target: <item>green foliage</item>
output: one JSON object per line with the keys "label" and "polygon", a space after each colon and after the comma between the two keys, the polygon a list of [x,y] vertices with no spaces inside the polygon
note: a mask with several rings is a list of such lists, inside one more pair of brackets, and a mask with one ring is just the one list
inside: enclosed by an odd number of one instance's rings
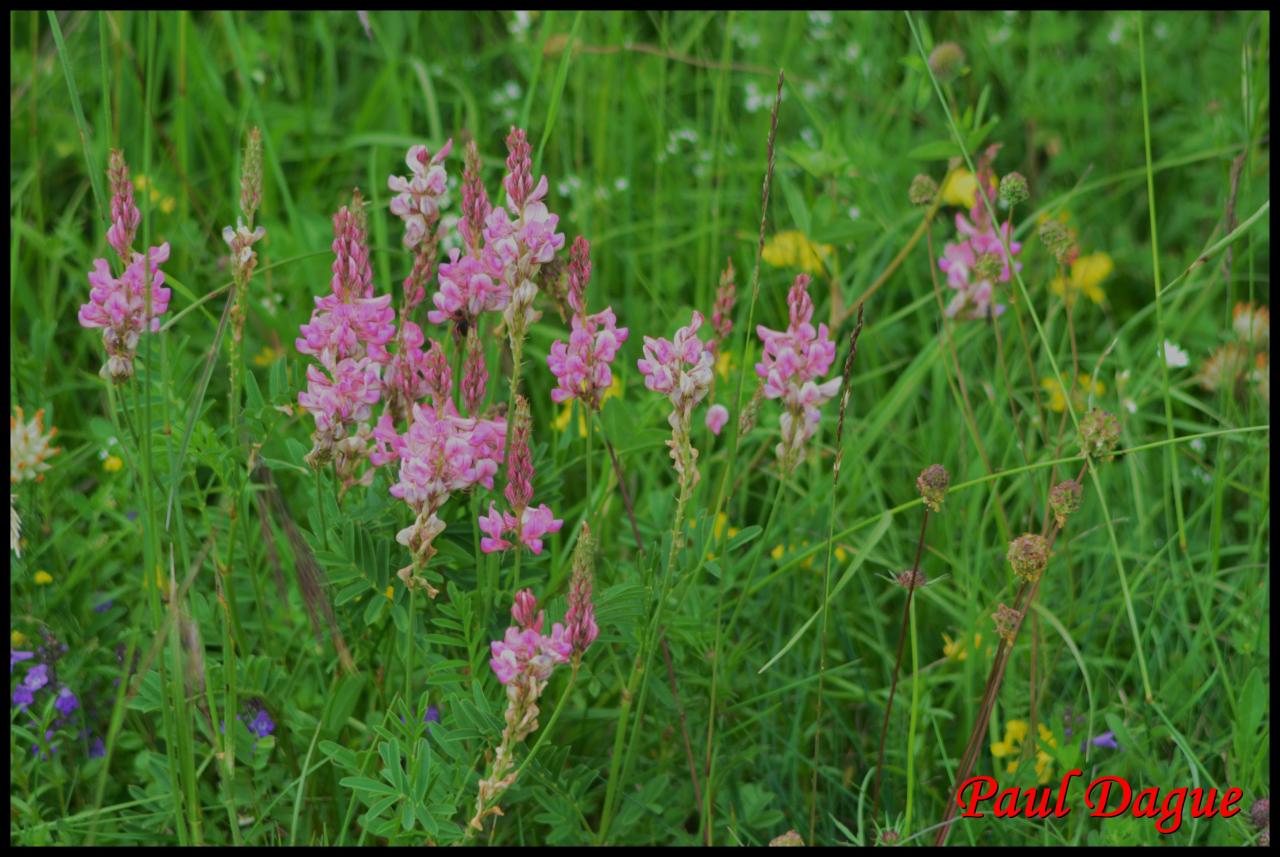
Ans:
{"label": "green foliage", "polygon": [[[814,844],[870,844],[890,826],[912,845],[933,842],[996,650],[991,613],[1019,590],[1004,558],[1010,538],[1042,528],[1049,486],[1079,471],[1074,423],[1053,394],[1121,416],[1120,457],[1085,476],[1082,503],[1060,536],[1004,677],[974,770],[1023,789],[1037,785],[1037,749],[1056,778],[1073,767],[1145,786],[1242,788],[1246,813],[1157,834],[1150,819],[1090,819],[1081,808],[1061,822],[962,818],[948,841],[967,845],[1242,844],[1257,840],[1247,805],[1269,793],[1269,406],[1252,379],[1235,390],[1204,388],[1197,375],[1232,334],[1232,306],[1269,301],[1269,13],[721,13],[369,13],[370,36],[355,13],[11,13],[11,409],[44,410],[61,449],[43,481],[13,484],[24,540],[10,572],[13,650],[63,644],[50,687],[71,687],[81,705],[71,726],[45,691],[27,711],[11,705],[11,844],[763,844],[793,828]],[[458,213],[461,141],[474,137],[494,201],[511,125],[525,126],[562,232],[592,241],[591,309],[611,306],[631,333],[614,368],[623,395],[607,400],[589,446],[573,413],[551,402],[546,355],[568,326],[545,297],[525,348],[523,389],[532,404],[536,498],[565,520],[539,556],[482,555],[476,519],[501,490],[453,497],[426,576],[440,595],[409,594],[396,575],[410,557],[395,537],[412,519],[384,471],[346,492],[305,464],[312,422],[296,401],[309,361],[292,344],[331,277],[330,218],[357,185],[366,198],[375,289],[397,295],[411,264],[386,189],[410,145],[454,140],[448,213]],[[777,466],[779,403],[768,400],[734,448],[738,379],[746,405],[756,387],[757,326],[784,327],[787,288],[804,263],[766,252],[752,304],[769,117],[778,68],[786,70],[766,237],[796,230],[815,246],[810,293],[844,363],[855,302],[868,294],[835,479],[837,400],[828,403],[804,461],[784,479]],[[481,833],[467,837],[478,788],[502,739],[507,696],[488,665],[518,587],[533,587],[550,625],[563,619],[581,521],[598,541],[594,594],[600,634],[573,678],[559,668],[539,701],[539,729],[515,747],[520,774]],[[1011,215],[1023,269],[997,296],[1012,309],[997,322],[945,320],[931,278],[961,209],[944,200],[926,231],[906,192],[917,172],[936,180],[998,142],[995,172],[1025,174],[1032,198]],[[75,324],[93,258],[107,256],[105,167],[111,148],[126,152],[143,218],[138,243],[170,242],[172,302],[162,335],[145,338],[134,379],[111,392],[100,378],[101,334]],[[695,308],[709,317],[726,258],[735,266],[738,298],[725,373],[694,417],[700,477],[672,554],[677,489],[668,452],[667,400],[646,390],[636,366],[644,336],[671,336]],[[264,195],[238,392],[230,381],[225,226],[236,220],[242,140],[256,124],[264,141]],[[872,818],[879,741],[904,614],[897,574],[911,566],[922,521],[915,476],[936,461],[952,473],[943,511],[930,517],[884,752],[882,797]],[[1054,280],[1065,275],[1035,237],[1043,219],[1064,217],[1084,256],[1106,253],[1114,269],[1069,311]],[[485,329],[491,405],[505,406],[509,363],[504,336]],[[935,86],[926,53],[945,40],[964,49],[955,78]],[[1012,720],[1033,724],[1020,765],[991,753]],[[711,400],[732,410],[719,437],[701,422]],[[276,724],[263,738],[246,722],[256,705]],[[1189,354],[1188,367],[1162,363],[1166,339]],[[603,444],[607,437],[622,464],[625,500]],[[1081,746],[1108,731],[1120,748]],[[314,562],[321,599],[301,583]]]}

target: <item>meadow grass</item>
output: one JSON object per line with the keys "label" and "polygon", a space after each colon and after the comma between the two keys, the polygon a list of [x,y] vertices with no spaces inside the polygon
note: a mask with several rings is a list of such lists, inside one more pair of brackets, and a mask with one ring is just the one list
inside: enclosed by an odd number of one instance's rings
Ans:
{"label": "meadow grass", "polygon": [[[11,405],[59,430],[42,481],[13,478],[22,554],[11,551],[11,649],[37,655],[11,667],[11,843],[16,844],[763,844],[793,829],[809,844],[1245,844],[1261,838],[1247,808],[1269,791],[1269,341],[1248,342],[1240,377],[1205,386],[1214,355],[1239,346],[1235,307],[1269,304],[1269,15],[1265,13],[367,13],[263,13],[11,13]],[[552,402],[547,357],[569,322],[543,294],[514,372],[506,332],[481,327],[491,406],[506,408],[518,387],[531,406],[534,498],[564,520],[539,555],[483,554],[478,519],[505,486],[453,496],[426,572],[439,597],[407,589],[396,571],[411,560],[395,534],[412,521],[386,468],[350,490],[306,460],[313,419],[297,402],[310,361],[293,343],[331,279],[331,217],[361,190],[375,291],[396,296],[412,265],[386,179],[405,172],[405,150],[453,141],[445,217],[460,214],[464,141],[473,139],[495,205],[511,126],[523,128],[568,246],[580,234],[591,242],[590,312],[611,306],[630,333],[613,368],[621,390],[596,413]],[[574,549],[590,531],[599,638],[541,694],[540,729],[515,743],[515,780],[476,832],[466,826],[504,735],[505,694],[488,662],[518,588],[533,587],[552,622],[563,618],[575,582]],[[102,335],[75,322],[112,215],[106,165],[112,149],[126,154],[142,216],[136,246],[170,245],[161,333],[141,337],[135,376],[118,386],[101,379]],[[1241,788],[1243,813],[1157,833],[1152,818],[1089,819],[1073,787],[1074,814],[1059,820],[948,818],[955,781],[968,770],[1026,789],[1075,769],[1144,786]],[[817,322],[829,323],[844,386],[791,470],[778,466],[779,402],[756,400],[757,327],[784,328],[792,279],[806,272]],[[669,337],[697,310],[710,319],[726,259],[737,272],[737,304],[710,395],[692,414],[699,480],[683,491],[667,451],[669,401],[644,389],[642,337]],[[995,142],[994,173],[1026,176],[1029,200],[989,210],[1023,265],[997,286],[1000,318],[948,318],[951,289],[935,261],[957,237],[955,195]],[[262,227],[240,341],[223,227],[236,222],[249,129],[261,130]],[[1121,418],[1117,460],[1082,457],[1076,430],[1094,406]],[[1024,586],[1005,559],[1016,536],[1056,533],[1044,575]],[[1060,534],[1050,526],[1049,488],[1079,473],[1084,496]],[[1045,221],[1063,223],[1089,264],[1056,261],[1039,237]],[[915,479],[935,462],[951,473],[942,509],[926,511]],[[1007,602],[1026,618],[1011,645],[1000,641],[990,614]],[[421,311],[418,321],[460,366],[462,343]],[[53,677],[24,707],[16,696],[36,661]],[[943,186],[924,206],[907,198],[918,173]],[[712,401],[731,414],[717,436],[702,421]],[[74,717],[55,705],[62,686],[77,695]],[[896,582],[914,567],[928,579],[919,589]],[[947,41],[964,52],[953,66],[937,59]]]}

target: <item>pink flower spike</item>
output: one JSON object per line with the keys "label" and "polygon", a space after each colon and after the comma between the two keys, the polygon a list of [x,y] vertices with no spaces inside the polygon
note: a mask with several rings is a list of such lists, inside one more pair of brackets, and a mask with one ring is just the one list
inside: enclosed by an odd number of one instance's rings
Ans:
{"label": "pink flower spike", "polygon": [[111,195],[110,207],[111,223],[107,235],[107,240],[122,261],[129,265],[132,258],[132,245],[140,219],[140,213],[134,201],[132,185],[129,180],[129,173],[122,151],[113,148],[109,156],[108,176]]}
{"label": "pink flower spike", "polygon": [[543,625],[543,614],[537,608],[537,599],[531,589],[527,588],[522,590],[515,595],[512,610],[512,615],[516,622],[522,629],[535,631],[540,633]]}
{"label": "pink flower spike", "polygon": [[423,145],[412,146],[405,157],[412,177],[388,176],[388,188],[397,195],[391,201],[390,206],[392,213],[401,218],[405,225],[404,246],[412,250],[429,237],[438,220],[442,199],[445,194],[447,177],[442,163],[451,150],[453,140],[449,140],[433,157]]}

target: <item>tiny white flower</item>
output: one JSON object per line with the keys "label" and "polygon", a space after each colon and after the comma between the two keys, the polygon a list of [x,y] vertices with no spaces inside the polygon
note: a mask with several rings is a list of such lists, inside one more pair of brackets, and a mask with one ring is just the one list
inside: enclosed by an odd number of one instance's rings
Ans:
{"label": "tiny white flower", "polygon": [[1163,345],[1163,355],[1166,365],[1171,368],[1179,368],[1186,367],[1190,361],[1187,352],[1175,344],[1170,341],[1166,340]]}

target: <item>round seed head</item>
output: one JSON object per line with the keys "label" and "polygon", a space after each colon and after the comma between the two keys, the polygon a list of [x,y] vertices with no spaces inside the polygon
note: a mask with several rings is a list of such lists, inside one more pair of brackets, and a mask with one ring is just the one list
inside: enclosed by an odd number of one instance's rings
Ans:
{"label": "round seed head", "polygon": [[1044,222],[1039,229],[1039,237],[1048,252],[1060,264],[1065,264],[1069,262],[1074,248],[1074,241],[1066,225],[1060,221],[1051,219]]}
{"label": "round seed head", "polygon": [[1064,526],[1068,517],[1079,510],[1083,488],[1079,483],[1073,480],[1066,480],[1052,487],[1049,493],[1049,503],[1059,527]]}
{"label": "round seed head", "polygon": [[1252,805],[1250,809],[1250,817],[1257,828],[1269,828],[1269,797],[1263,797],[1256,800]]}
{"label": "round seed head", "polygon": [[1029,199],[1029,188],[1025,176],[1017,172],[1011,172],[1001,178],[999,186],[999,198],[1007,205],[1013,206],[1021,203]]}
{"label": "round seed head", "polygon": [[992,615],[997,635],[1001,637],[1007,644],[1012,645],[1015,639],[1018,623],[1019,615],[1016,610],[1001,603]]}
{"label": "round seed head", "polygon": [[1099,460],[1110,461],[1114,456],[1114,451],[1119,441],[1121,429],[1119,420],[1110,413],[1095,408],[1090,410],[1080,421],[1079,428],[1081,448],[1085,455]]}
{"label": "round seed head", "polygon": [[929,56],[928,63],[931,70],[940,83],[945,84],[950,82],[957,78],[963,70],[966,57],[961,47],[955,42],[948,41],[937,44]]}
{"label": "round seed head", "polygon": [[927,206],[932,204],[938,192],[938,186],[932,178],[924,174],[917,174],[913,179],[909,189],[909,201],[916,206]]}
{"label": "round seed head", "polygon": [[1036,579],[1047,565],[1049,557],[1049,547],[1047,541],[1043,536],[1027,533],[1010,542],[1007,557],[1016,576],[1028,582]]}
{"label": "round seed head", "polygon": [[945,467],[939,464],[933,464],[923,470],[917,479],[916,484],[926,506],[932,512],[940,512],[950,479],[949,474]]}

